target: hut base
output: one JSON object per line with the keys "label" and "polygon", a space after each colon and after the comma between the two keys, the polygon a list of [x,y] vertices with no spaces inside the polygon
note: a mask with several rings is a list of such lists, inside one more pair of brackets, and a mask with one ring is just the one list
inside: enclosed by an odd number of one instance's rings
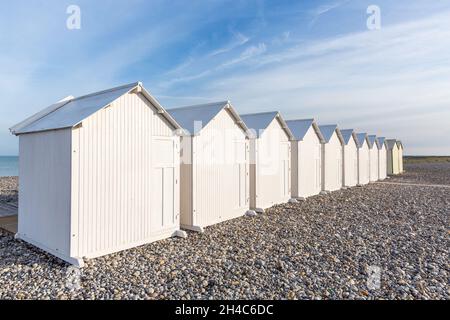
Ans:
{"label": "hut base", "polygon": [[181,228],[184,229],[197,232],[202,233],[204,233],[204,228],[200,226],[195,226],[181,225]]}
{"label": "hut base", "polygon": [[33,240],[22,234],[18,233],[14,235],[15,239],[21,240],[31,244],[36,247],[45,251],[55,256],[60,259],[65,261],[74,266],[79,268],[83,268],[84,266],[84,261],[82,258],[69,256],[57,251],[47,247]]}
{"label": "hut base", "polygon": [[187,233],[185,231],[181,230],[176,230],[173,235],[173,236],[183,238],[187,238]]}
{"label": "hut base", "polygon": [[252,217],[257,215],[256,211],[254,210],[247,210],[245,214],[247,216],[248,216]]}

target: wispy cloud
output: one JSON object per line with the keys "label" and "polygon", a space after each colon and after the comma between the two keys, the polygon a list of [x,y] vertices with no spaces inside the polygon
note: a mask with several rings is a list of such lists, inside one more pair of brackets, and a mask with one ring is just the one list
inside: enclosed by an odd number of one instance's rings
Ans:
{"label": "wispy cloud", "polygon": [[[213,82],[207,82],[197,91],[200,95],[206,91],[211,96],[230,98],[241,111],[246,112],[260,110],[265,108],[277,108],[289,117],[316,117],[322,122],[336,122],[346,127],[350,126],[378,134],[402,138],[409,145],[408,153],[421,153],[422,149],[414,147],[414,140],[417,135],[432,137],[440,136],[441,145],[433,148],[435,153],[450,153],[450,141],[443,142],[443,133],[436,132],[436,127],[445,128],[444,119],[450,119],[450,68],[446,67],[450,62],[450,45],[447,40],[450,36],[449,11],[429,18],[383,28],[378,32],[362,32],[320,41],[298,44],[276,53],[262,56],[258,60],[263,61],[259,68],[234,72]],[[262,48],[249,50],[250,55],[265,52]]]}
{"label": "wispy cloud", "polygon": [[250,38],[246,36],[239,32],[232,32],[233,34],[233,38],[231,42],[224,46],[214,50],[208,54],[209,57],[213,57],[222,54],[229,52],[247,43],[250,39]]}
{"label": "wispy cloud", "polygon": [[337,1],[319,6],[315,8],[315,9],[311,11],[311,20],[309,24],[310,29],[311,28],[321,16],[348,3],[351,0],[340,0],[342,1]]}
{"label": "wispy cloud", "polygon": [[[173,77],[159,84],[160,88],[168,89],[179,83],[188,82],[205,78],[212,75],[216,75],[221,72],[227,69],[251,59],[253,59],[267,51],[267,45],[263,42],[256,45],[247,46],[241,53],[227,61],[223,62],[218,65],[211,65],[210,63],[206,63],[209,57],[205,57],[200,59],[202,62],[202,71],[193,72],[188,70],[185,74]],[[180,70],[186,68],[177,68]]]}
{"label": "wispy cloud", "polygon": [[[450,36],[449,1],[415,0],[405,11],[396,1],[378,0],[384,16],[382,29],[375,32],[354,32],[365,27],[364,18],[361,27],[355,27],[355,17],[363,18],[367,10],[364,3],[335,0],[323,1],[312,9],[309,3],[288,4],[281,2],[247,1],[225,2],[221,1],[188,3],[176,0],[169,9],[165,1],[138,1],[139,5],[118,2],[111,6],[84,0],[78,0],[82,10],[82,31],[68,32],[65,28],[65,3],[42,2],[26,4],[10,4],[9,10],[0,11],[0,30],[15,30],[0,33],[0,94],[2,101],[0,108],[0,154],[17,152],[17,142],[6,129],[14,123],[69,94],[77,95],[140,79],[164,105],[173,106],[229,98],[241,112],[278,109],[287,117],[317,117],[320,122],[337,122],[342,125],[404,139],[410,153],[434,152],[450,154],[448,119],[450,115],[450,45],[448,41]],[[307,28],[325,18],[329,19],[323,28]],[[429,148],[426,140],[440,142]]]}
{"label": "wispy cloud", "polygon": [[267,49],[267,48],[266,44],[262,42],[257,45],[251,46],[250,46],[243,51],[238,57],[224,63],[219,68],[223,68],[227,67],[240,63],[244,61],[260,55],[264,53]]}

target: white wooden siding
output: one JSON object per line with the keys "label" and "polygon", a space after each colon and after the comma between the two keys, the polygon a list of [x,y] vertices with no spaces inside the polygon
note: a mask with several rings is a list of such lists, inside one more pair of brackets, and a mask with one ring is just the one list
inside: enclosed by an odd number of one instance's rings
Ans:
{"label": "white wooden siding", "polygon": [[251,205],[253,209],[264,209],[276,204],[287,202],[291,195],[291,149],[289,137],[282,127],[278,119],[274,119],[263,132],[259,138],[251,141],[255,145],[255,149],[251,148],[252,155],[250,158],[255,158],[255,165],[251,164],[252,172],[250,180],[251,186],[250,190],[251,198]]}
{"label": "white wooden siding", "polygon": [[353,137],[350,137],[350,141],[344,147],[344,186],[349,187],[356,186],[358,182],[358,152],[357,145]]}
{"label": "white wooden siding", "polygon": [[369,149],[370,172],[370,182],[374,182],[378,180],[379,173],[378,172],[379,168],[378,157],[378,148],[374,142],[372,149]]}
{"label": "white wooden siding", "polygon": [[292,166],[295,170],[292,170],[292,197],[309,197],[320,193],[321,189],[321,181],[322,159],[321,143],[319,138],[312,127],[310,127],[304,137],[302,141],[294,141],[290,144],[293,146],[292,151]]}
{"label": "white wooden siding", "polygon": [[368,145],[366,140],[365,140],[362,146],[358,150],[358,184],[363,185],[368,184],[369,182],[370,169],[369,150]]}
{"label": "white wooden siding", "polygon": [[94,257],[169,236],[174,230],[178,229],[179,187],[175,184],[179,179],[179,138],[173,136],[172,131],[152,106],[138,94],[127,94],[120,98],[108,108],[101,110],[83,121],[82,126],[73,130],[73,139],[78,146],[73,152],[77,154],[75,160],[80,171],[73,173],[77,185],[78,193],[74,199],[78,204],[78,225],[73,230],[74,242],[72,255]]}
{"label": "white wooden siding", "polygon": [[387,175],[387,154],[385,145],[383,144],[382,148],[378,150],[379,160],[379,180],[383,180],[386,179]]}
{"label": "white wooden siding", "polygon": [[399,174],[399,151],[396,144],[395,144],[393,148],[389,150],[387,150],[387,160],[388,158],[387,165],[387,171],[389,175],[395,175]]}
{"label": "white wooden siding", "polygon": [[403,173],[404,172],[403,165],[403,148],[400,146],[398,150],[398,160],[399,164],[398,165],[398,169],[399,173]]}
{"label": "white wooden siding", "polygon": [[71,129],[48,131],[30,134],[19,135],[19,217],[18,230],[19,236],[41,248],[58,255],[69,256],[70,252],[70,235],[71,185]]}
{"label": "white wooden siding", "polygon": [[323,190],[329,191],[333,191],[338,190],[342,188],[342,156],[343,154],[342,145],[335,131],[329,141],[329,142],[323,145],[324,150],[323,171]]}
{"label": "white wooden siding", "polygon": [[[195,227],[204,227],[243,215],[249,207],[249,144],[244,132],[235,122],[228,110],[223,109],[201,130],[199,135],[192,137],[192,205],[182,205],[182,226],[186,228]],[[183,181],[182,193],[190,186],[188,181]]]}

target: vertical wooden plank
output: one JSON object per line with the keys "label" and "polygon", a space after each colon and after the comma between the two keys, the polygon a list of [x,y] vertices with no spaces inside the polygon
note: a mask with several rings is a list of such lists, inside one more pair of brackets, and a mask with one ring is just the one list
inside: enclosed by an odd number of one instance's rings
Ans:
{"label": "vertical wooden plank", "polygon": [[70,255],[74,257],[78,257],[78,242],[79,236],[78,232],[79,224],[79,200],[80,202],[79,193],[79,176],[80,172],[79,159],[79,140],[80,136],[79,134],[81,127],[79,128],[74,128],[72,131],[72,143],[71,166],[71,203],[70,240]]}

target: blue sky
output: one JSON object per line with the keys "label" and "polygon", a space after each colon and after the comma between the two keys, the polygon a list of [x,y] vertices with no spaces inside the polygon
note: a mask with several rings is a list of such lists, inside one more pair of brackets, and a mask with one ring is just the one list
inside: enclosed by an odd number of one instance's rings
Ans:
{"label": "blue sky", "polygon": [[[17,122],[68,95],[79,95],[139,80],[166,107],[228,99],[242,113],[278,110],[287,118],[315,117],[320,124],[336,123],[342,128],[353,128],[373,134],[403,139],[407,154],[450,154],[450,1],[408,1],[349,0],[321,1],[151,1],[147,0],[51,1],[28,1],[0,2],[0,139],[0,155],[15,155],[18,151],[18,139],[9,133],[8,128]],[[72,3],[81,8],[81,30],[66,29],[67,8]],[[381,13],[381,30],[368,30],[366,8],[373,4],[379,6]]]}

